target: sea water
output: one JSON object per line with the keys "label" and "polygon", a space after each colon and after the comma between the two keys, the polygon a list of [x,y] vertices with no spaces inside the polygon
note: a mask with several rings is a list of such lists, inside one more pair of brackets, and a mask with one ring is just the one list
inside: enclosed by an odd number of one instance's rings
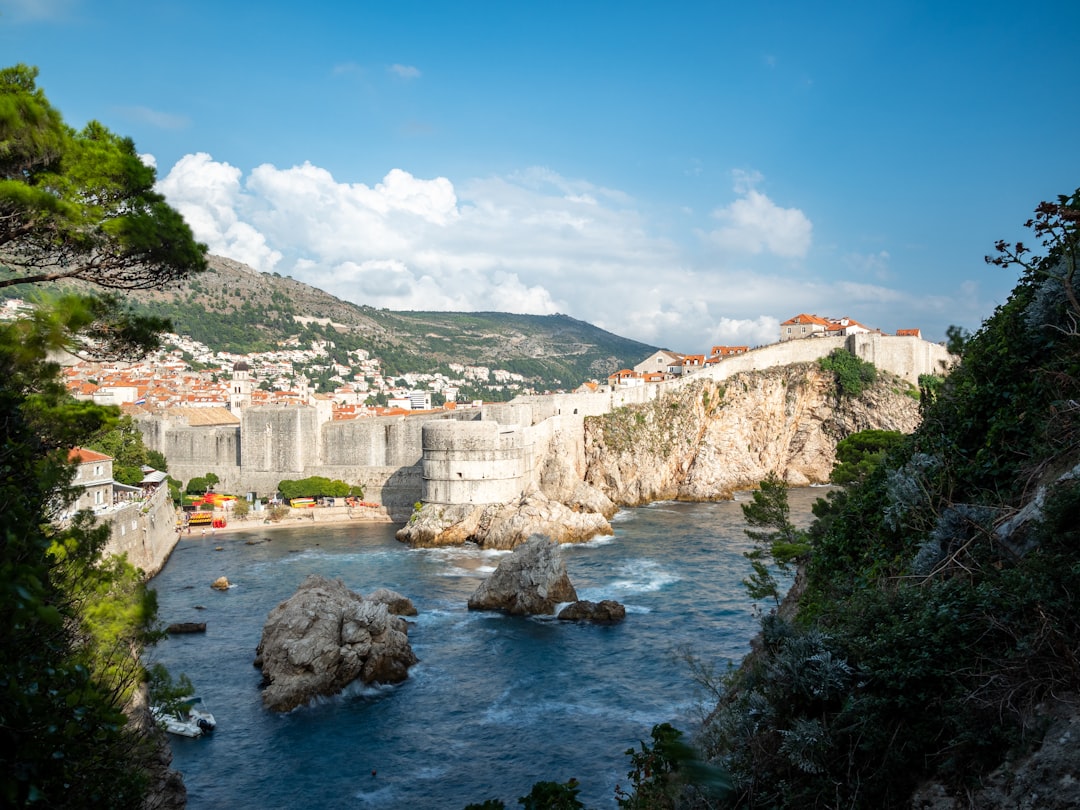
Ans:
{"label": "sea water", "polygon": [[[146,659],[188,676],[219,724],[212,735],[195,740],[170,736],[174,767],[184,775],[190,809],[219,808],[457,808],[496,797],[512,808],[536,781],[577,779],[587,808],[616,808],[615,786],[627,787],[628,748],[638,747],[657,723],[670,722],[690,737],[710,703],[693,678],[686,654],[720,672],[743,657],[757,628],[756,609],[740,581],[750,573],[740,503],[664,503],[620,511],[613,521],[615,535],[560,549],[580,599],[615,599],[627,607],[625,622],[603,626],[467,611],[468,597],[502,556],[470,546],[415,551],[394,540],[394,526],[382,524],[319,525],[220,535],[184,535],[163,571],[152,580],[162,622],[206,621],[206,634],[174,635],[147,652]],[[281,715],[262,707],[254,655],[267,614],[312,573],[339,579],[363,595],[385,586],[412,598],[420,615],[410,618],[409,639],[420,661],[401,685],[355,688]],[[819,489],[791,490],[792,516],[804,523]],[[209,588],[222,575],[234,586],[223,592]]]}

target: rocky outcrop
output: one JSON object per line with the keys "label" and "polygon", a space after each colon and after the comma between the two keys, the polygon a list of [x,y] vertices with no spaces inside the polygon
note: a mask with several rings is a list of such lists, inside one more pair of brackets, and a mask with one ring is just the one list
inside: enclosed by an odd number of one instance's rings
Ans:
{"label": "rocky outcrop", "polygon": [[558,614],[557,619],[568,621],[582,621],[603,624],[612,624],[620,622],[625,619],[626,613],[625,607],[617,601],[611,600],[603,600],[597,603],[586,600],[579,600],[563,608]]}
{"label": "rocky outcrop", "polygon": [[1035,708],[1033,725],[1042,724],[1046,729],[1041,742],[1032,752],[1006,762],[981,781],[978,788],[957,796],[939,782],[923,784],[914,795],[910,806],[916,810],[964,810],[975,807],[985,810],[1063,810],[1080,807],[1080,760],[1076,741],[1080,733],[1080,695],[1069,694],[1048,701]]}
{"label": "rocky outcrop", "polygon": [[557,544],[549,538],[535,534],[516,548],[512,554],[501,560],[497,568],[477,589],[468,601],[469,610],[498,610],[514,615],[552,615],[558,604],[577,601],[577,594],[569,579],[565,563],[559,555]]}
{"label": "rocky outcrop", "polygon": [[262,671],[263,702],[266,707],[276,711],[288,711],[307,702],[313,697],[334,695],[356,679],[364,683],[398,683],[407,677],[409,667],[418,661],[408,641],[406,620],[391,614],[386,603],[367,600],[347,588],[342,581],[309,574],[294,595],[271,611],[265,624],[254,662]]}
{"label": "rocky outcrop", "polygon": [[[534,534],[542,534],[559,543],[583,542],[599,535],[612,535],[613,531],[605,513],[593,511],[576,511],[568,505],[552,499],[542,492],[534,490],[509,503],[489,505],[455,505],[425,504],[395,535],[397,539],[414,547],[457,546],[471,541],[485,548],[508,550],[516,548]],[[583,486],[576,490],[580,497],[574,502],[580,506],[585,503],[614,512],[614,507],[606,497],[589,487]]]}
{"label": "rocky outcrop", "polygon": [[219,577],[210,584],[212,589],[226,591],[233,586],[232,585],[229,580],[224,576]]}
{"label": "rocky outcrop", "polygon": [[770,472],[775,472],[794,487],[827,481],[835,460],[835,443],[853,433],[870,428],[912,432],[919,423],[918,403],[909,384],[883,373],[876,384],[856,398],[838,396],[833,373],[824,371],[815,363],[803,363],[762,371],[739,374],[722,381],[702,380],[669,392],[648,403],[620,408],[607,415],[585,419],[586,464],[585,480],[620,505],[636,505],[667,499],[702,501],[731,498],[735,492],[755,486]]}
{"label": "rocky outcrop", "polygon": [[172,752],[167,735],[157,724],[150,711],[147,686],[143,685],[135,691],[131,702],[125,710],[129,727],[145,741],[143,762],[147,784],[142,810],[183,810],[187,804],[187,790],[181,774],[172,769]]}
{"label": "rocky outcrop", "polygon": [[386,588],[379,588],[367,597],[369,601],[385,604],[391,614],[399,616],[414,616],[419,614],[411,600],[397,592]]}

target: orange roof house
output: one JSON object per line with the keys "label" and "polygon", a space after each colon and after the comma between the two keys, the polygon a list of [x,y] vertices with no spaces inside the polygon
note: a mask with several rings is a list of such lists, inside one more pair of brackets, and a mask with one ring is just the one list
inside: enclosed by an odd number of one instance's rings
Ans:
{"label": "orange roof house", "polygon": [[819,316],[802,313],[781,323],[780,328],[780,341],[811,337],[817,334],[824,334],[830,325],[830,321]]}
{"label": "orange roof house", "polygon": [[750,350],[748,346],[718,346],[711,347],[710,354],[710,361],[714,361],[713,360],[745,353]]}

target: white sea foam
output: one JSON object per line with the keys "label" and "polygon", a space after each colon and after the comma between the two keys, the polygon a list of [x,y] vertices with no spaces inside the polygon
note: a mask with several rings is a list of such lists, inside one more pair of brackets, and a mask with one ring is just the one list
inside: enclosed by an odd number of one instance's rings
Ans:
{"label": "white sea foam", "polygon": [[637,593],[654,592],[680,580],[680,577],[663,568],[660,563],[650,559],[641,558],[634,560],[630,560],[616,568],[617,579],[613,580],[607,587],[623,593]]}
{"label": "white sea foam", "polygon": [[369,779],[372,784],[379,784],[378,788],[358,791],[352,795],[362,806],[381,807],[391,807],[395,805],[394,797],[397,793],[393,786],[384,783],[380,784],[377,776],[373,777],[360,777],[364,779]]}

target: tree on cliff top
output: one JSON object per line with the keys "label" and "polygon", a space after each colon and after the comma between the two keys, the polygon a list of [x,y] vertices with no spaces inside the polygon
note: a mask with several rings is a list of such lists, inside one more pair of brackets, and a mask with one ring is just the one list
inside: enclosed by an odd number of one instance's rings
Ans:
{"label": "tree on cliff top", "polygon": [[78,133],[66,125],[36,84],[37,69],[22,64],[0,70],[0,269],[0,288],[76,278],[110,289],[148,289],[206,269],[205,246],[196,242],[187,223],[153,188],[156,170],[141,161],[130,138],[119,137],[94,120]]}

